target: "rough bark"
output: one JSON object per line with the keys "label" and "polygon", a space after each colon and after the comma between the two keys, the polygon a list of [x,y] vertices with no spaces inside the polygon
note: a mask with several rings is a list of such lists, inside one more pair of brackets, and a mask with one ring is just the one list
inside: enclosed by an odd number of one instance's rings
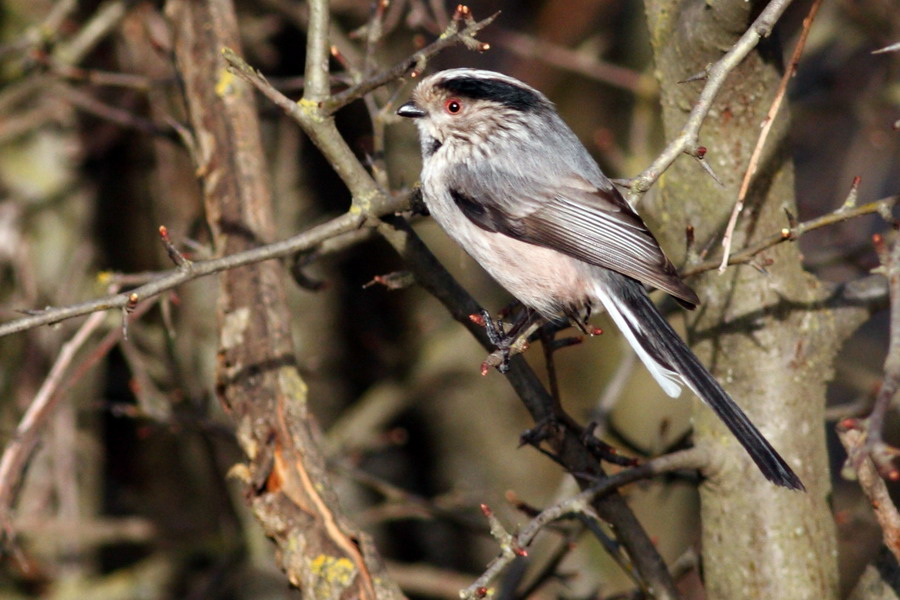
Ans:
{"label": "rough bark", "polygon": [[[721,276],[713,272],[692,281],[704,304],[687,317],[692,344],[702,359],[796,471],[809,489],[805,494],[776,488],[761,477],[740,446],[708,409],[698,404],[695,413],[695,443],[715,445],[718,461],[701,490],[704,571],[708,598],[836,598],[838,589],[835,533],[827,499],[831,489],[823,424],[826,385],[833,373],[833,360],[844,339],[865,316],[864,310],[831,311],[820,306],[828,293],[824,286],[802,268],[800,253],[794,245],[782,244],[765,253],[765,272],[746,266],[731,268]],[[685,226],[694,226],[698,247],[716,247],[738,194],[739,185],[781,75],[780,60],[772,39],[766,40],[732,73],[701,131],[701,144],[709,149],[706,159],[724,184],[720,187],[691,159],[683,156],[665,175],[647,212],[657,217],[662,243],[675,254],[685,246]],[[678,84],[720,57],[748,27],[763,3],[650,0],[646,5],[661,92],[666,137],[676,137],[703,83]],[[795,214],[793,168],[786,147],[787,120],[783,111],[772,131],[735,234],[734,249],[787,226],[785,210]]]}
{"label": "rough bark", "polygon": [[[341,514],[317,444],[318,430],[307,408],[306,387],[296,367],[283,286],[284,274],[280,264],[269,261],[224,272],[220,279],[217,393],[235,421],[238,439],[249,461],[232,470],[247,483],[247,497],[261,525],[277,544],[281,565],[306,598],[381,598],[402,596],[387,578],[367,536],[350,527]],[[240,47],[232,4],[226,0],[172,0],[166,8],[176,30],[175,51],[185,90],[208,221],[213,234],[217,254],[232,254],[272,239],[274,222],[254,100],[249,88],[226,70],[221,49]]]}

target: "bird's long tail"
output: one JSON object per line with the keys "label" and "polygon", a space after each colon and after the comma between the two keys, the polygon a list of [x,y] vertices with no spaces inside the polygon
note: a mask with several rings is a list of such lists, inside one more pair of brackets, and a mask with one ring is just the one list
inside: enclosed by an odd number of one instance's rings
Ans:
{"label": "bird's long tail", "polygon": [[679,396],[682,382],[694,391],[720,418],[750,455],[764,476],[775,484],[791,489],[804,490],[804,486],[800,479],[699,360],[659,312],[638,281],[620,275],[596,292],[608,312],[653,376],[669,396]]}

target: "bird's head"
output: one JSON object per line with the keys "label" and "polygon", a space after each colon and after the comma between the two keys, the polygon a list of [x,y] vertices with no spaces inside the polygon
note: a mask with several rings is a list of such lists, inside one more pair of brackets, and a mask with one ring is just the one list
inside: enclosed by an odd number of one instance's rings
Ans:
{"label": "bird's head", "polygon": [[478,145],[490,142],[493,138],[526,133],[530,124],[539,123],[542,119],[534,119],[535,114],[554,113],[553,104],[542,94],[519,80],[496,72],[463,68],[441,71],[422,80],[412,93],[412,99],[397,110],[398,115],[416,120],[422,139],[423,151],[427,157],[444,144],[457,142]]}

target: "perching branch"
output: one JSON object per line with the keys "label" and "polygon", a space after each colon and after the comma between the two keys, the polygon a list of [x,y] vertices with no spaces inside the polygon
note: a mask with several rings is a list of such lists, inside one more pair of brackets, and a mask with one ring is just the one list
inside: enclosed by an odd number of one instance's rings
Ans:
{"label": "perching branch", "polygon": [[[419,285],[438,299],[458,322],[467,328],[486,349],[493,350],[484,329],[470,320],[470,315],[478,313],[481,308],[425,246],[403,219],[394,218],[385,220],[378,230],[403,258]],[[584,490],[605,476],[601,466],[594,455],[590,453],[583,442],[581,429],[566,415],[554,414],[554,402],[534,372],[521,356],[515,356],[510,361],[507,379],[536,423],[541,423],[554,416],[571,424],[560,428],[559,435],[546,440],[559,462],[565,466]],[[654,590],[659,600],[676,599],[678,595],[665,564],[647,534],[621,496],[615,493],[593,499],[593,509],[605,521],[614,524],[618,540],[632,559],[634,567],[644,584]]]}

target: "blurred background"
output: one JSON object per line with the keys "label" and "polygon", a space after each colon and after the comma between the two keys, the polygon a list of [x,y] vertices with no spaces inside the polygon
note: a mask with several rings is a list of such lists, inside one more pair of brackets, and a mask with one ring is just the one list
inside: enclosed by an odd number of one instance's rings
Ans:
{"label": "blurred background", "polygon": [[[295,598],[228,470],[243,457],[214,393],[216,279],[206,278],[178,288],[129,325],[128,340],[104,348],[104,336],[122,327],[120,311],[111,311],[75,359],[20,486],[1,497],[6,541],[0,576],[0,598]],[[489,504],[512,529],[528,520],[519,503],[540,508],[575,491],[554,463],[517,440],[533,424],[500,374],[479,375],[485,352],[428,294],[415,286],[394,291],[367,282],[404,267],[386,243],[372,237],[296,268],[289,290],[297,355],[325,439],[344,509],[358,525],[375,534],[379,547],[415,597],[455,597],[497,552],[478,505]],[[196,172],[171,123],[184,121],[184,107],[171,55],[171,33],[162,2],[6,0],[0,17],[0,318],[10,321],[26,309],[73,304],[146,279],[145,273],[172,268],[156,232],[161,224],[191,259],[211,256]],[[476,18],[503,11],[479,37],[492,46],[485,54],[452,47],[429,63],[428,72],[462,65],[498,70],[522,79],[548,95],[610,177],[632,178],[650,163],[664,143],[643,6],[628,0],[483,1],[470,4]],[[900,191],[900,52],[872,55],[872,51],[900,40],[900,14],[894,0],[824,2],[788,94],[800,221],[831,212],[843,203],[857,175],[860,205]],[[652,456],[682,444],[690,428],[690,401],[667,399],[601,318],[606,334],[556,354],[563,402],[573,417],[597,421],[611,443],[636,457]],[[277,108],[259,99],[281,239],[345,212],[350,195],[307,138]],[[245,57],[286,94],[300,97],[304,62],[306,5],[292,0],[237,1]],[[78,319],[0,339],[0,440],[9,445],[61,349],[85,320]],[[696,481],[671,479],[627,487],[628,499],[669,563],[681,566],[685,591],[695,589],[698,524]],[[535,592],[534,597],[607,597],[631,585],[594,539],[563,527],[542,535],[530,553],[533,566],[572,544],[557,580]],[[842,416],[865,415],[881,375],[887,340],[887,314],[882,312],[861,328],[843,352],[831,387],[829,432]],[[828,281],[853,281],[877,265],[870,236],[886,226],[874,215],[816,231],[799,240],[807,268]],[[378,156],[368,111],[359,101],[338,113],[339,128],[359,156],[386,163],[394,190],[412,188],[420,166],[414,127],[400,121],[387,127],[386,156]],[[879,548],[881,534],[855,484],[835,476],[834,512],[839,532],[843,588],[848,590]],[[397,0],[389,6],[375,64],[390,66],[439,35],[456,3]],[[496,312],[510,299],[428,219],[419,218],[414,227],[453,274],[485,306]],[[350,63],[373,7],[369,1],[333,0],[333,40]],[[775,29],[785,55],[792,50],[810,3],[797,1]],[[376,94],[376,103],[404,101],[412,83]],[[533,347],[526,356],[540,374],[545,372],[541,351]],[[833,473],[839,474],[843,451],[833,439]],[[511,579],[536,577],[524,560]],[[898,433],[894,414],[887,441]],[[421,566],[440,568],[438,580]]]}

